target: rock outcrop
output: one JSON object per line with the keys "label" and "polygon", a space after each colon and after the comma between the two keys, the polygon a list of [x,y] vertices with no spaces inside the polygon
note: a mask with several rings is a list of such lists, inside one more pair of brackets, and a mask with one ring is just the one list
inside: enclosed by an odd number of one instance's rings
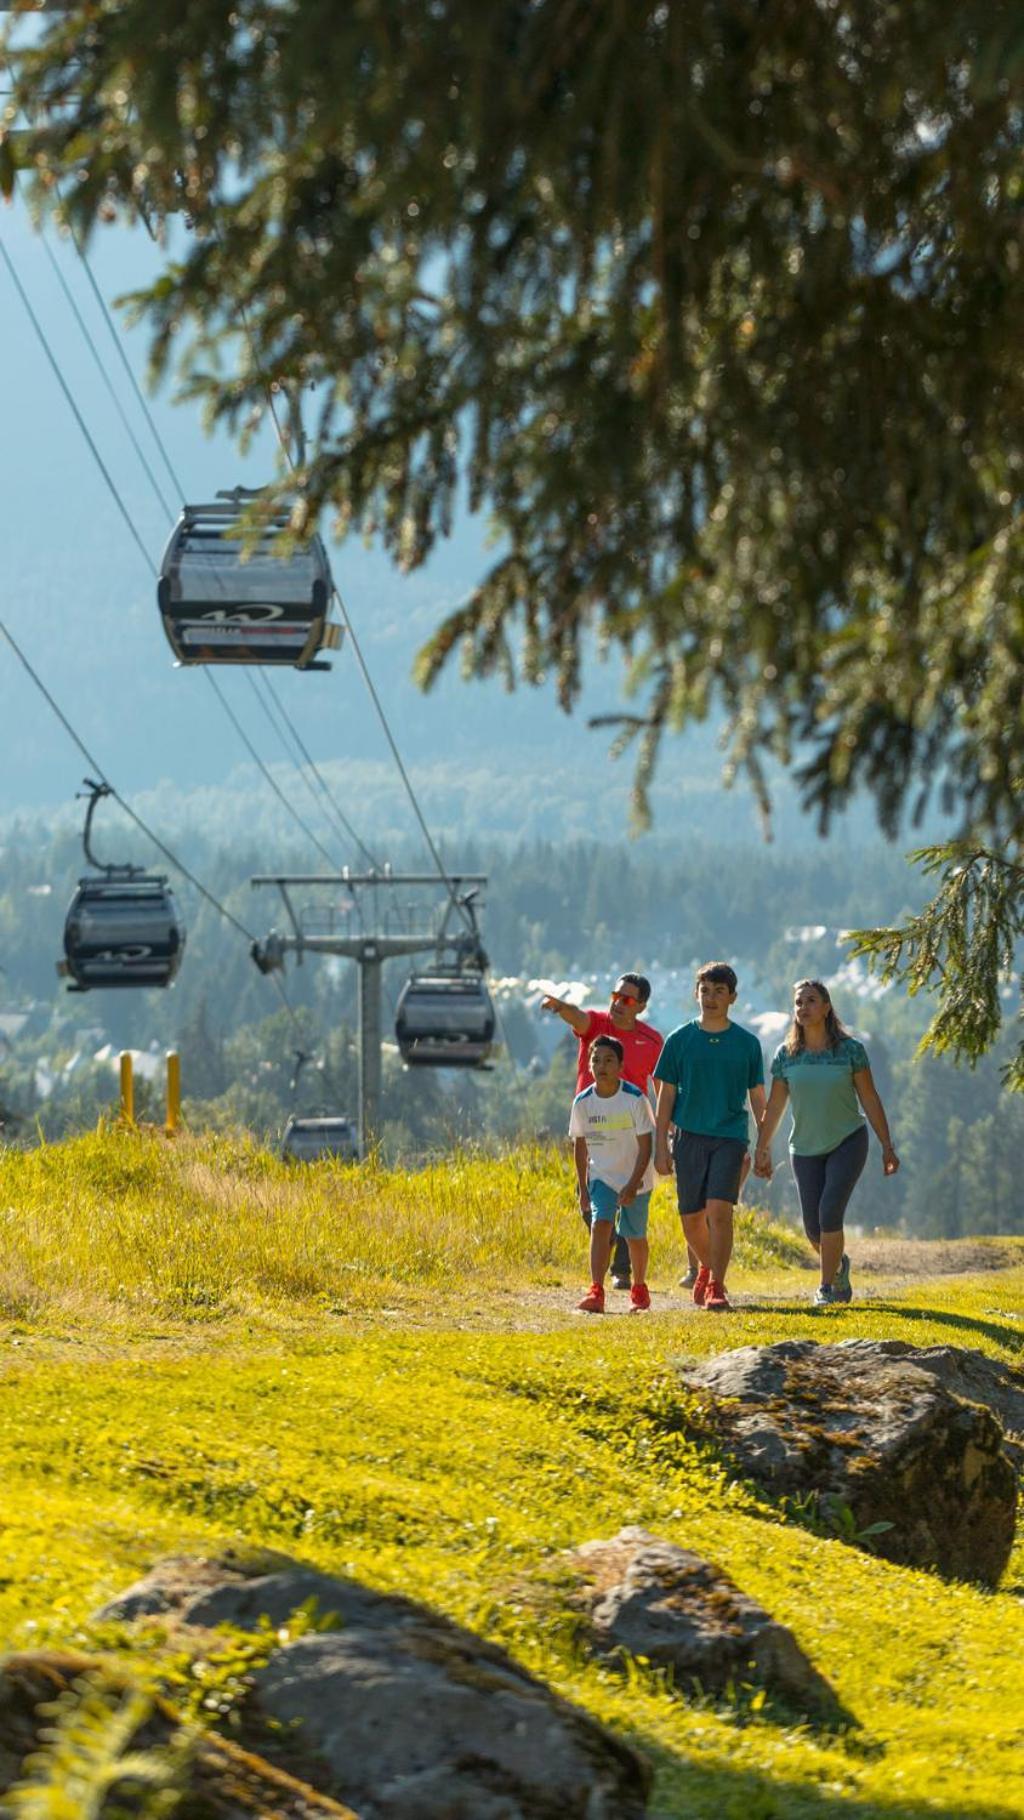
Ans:
{"label": "rock outcrop", "polygon": [[988,1407],[1004,1430],[1004,1449],[1019,1476],[1024,1476],[1024,1370],[992,1358],[978,1350],[948,1346],[915,1348],[900,1340],[873,1341],[851,1340],[840,1343],[843,1352],[849,1356],[882,1356],[892,1359],[909,1359],[915,1366],[931,1375],[956,1397]]}
{"label": "rock outcrop", "polygon": [[[935,1355],[956,1349],[893,1352],[887,1343],[857,1341],[831,1345],[795,1341],[731,1351],[680,1371],[682,1384],[709,1397],[708,1426],[736,1471],[777,1499],[810,1500],[849,1541],[867,1540],[877,1553],[902,1564],[932,1569],[947,1576],[996,1584],[1006,1566],[1013,1540],[1018,1485],[1000,1424],[989,1408],[956,1393],[941,1380]],[[956,1382],[967,1386],[969,1367],[963,1364]]]}
{"label": "rock outcrop", "polygon": [[593,1653],[613,1661],[639,1657],[657,1668],[668,1669],[679,1692],[715,1693],[749,1683],[762,1687],[802,1713],[836,1718],[839,1706],[832,1689],[803,1652],[790,1631],[706,1559],[631,1525],[610,1539],[585,1543],[569,1555],[585,1581],[579,1600],[587,1615],[586,1641]]}
{"label": "rock outcrop", "polygon": [[301,1633],[274,1649],[267,1664],[253,1671],[251,1691],[240,1714],[247,1738],[273,1758],[276,1740],[285,1740],[289,1762],[335,1798],[352,1805],[362,1820],[643,1820],[649,1776],[646,1765],[630,1748],[519,1667],[506,1653],[416,1603],[278,1559],[267,1573],[232,1561],[169,1561],[106,1607],[100,1616],[125,1620],[159,1614],[176,1630],[202,1636],[221,1623],[251,1630],[263,1616],[276,1628],[312,1598],[320,1615],[335,1614],[338,1627]]}

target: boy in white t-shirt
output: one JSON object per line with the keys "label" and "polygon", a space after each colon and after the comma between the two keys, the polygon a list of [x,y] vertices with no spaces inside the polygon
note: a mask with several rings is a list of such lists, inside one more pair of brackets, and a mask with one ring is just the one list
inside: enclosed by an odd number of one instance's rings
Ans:
{"label": "boy in white t-shirt", "polygon": [[591,1044],[589,1061],[594,1083],[575,1097],[568,1131],[573,1140],[581,1212],[590,1216],[590,1246],[591,1288],[577,1306],[583,1313],[604,1313],[604,1286],[615,1230],[628,1241],[633,1282],[630,1293],[631,1313],[651,1308],[646,1278],[649,1251],[647,1233],[650,1195],[654,1179],[652,1164],[654,1122],[647,1096],[622,1078],[623,1047],[616,1037],[602,1035]]}

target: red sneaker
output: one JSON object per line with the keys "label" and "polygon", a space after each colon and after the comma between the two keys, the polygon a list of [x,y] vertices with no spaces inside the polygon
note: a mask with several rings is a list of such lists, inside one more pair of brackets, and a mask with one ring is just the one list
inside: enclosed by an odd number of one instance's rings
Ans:
{"label": "red sneaker", "polygon": [[709,1311],[727,1311],[731,1309],[731,1304],[723,1284],[710,1277],[703,1304],[704,1308]]}
{"label": "red sneaker", "polygon": [[702,1265],[697,1274],[692,1291],[692,1298],[695,1305],[701,1307],[705,1305],[706,1297],[711,1280],[710,1270]]}
{"label": "red sneaker", "polygon": [[634,1284],[630,1292],[630,1314],[649,1310],[651,1305],[650,1293],[646,1284]]}
{"label": "red sneaker", "polygon": [[603,1314],[605,1310],[605,1294],[603,1286],[593,1282],[591,1288],[577,1305],[577,1310],[590,1314]]}

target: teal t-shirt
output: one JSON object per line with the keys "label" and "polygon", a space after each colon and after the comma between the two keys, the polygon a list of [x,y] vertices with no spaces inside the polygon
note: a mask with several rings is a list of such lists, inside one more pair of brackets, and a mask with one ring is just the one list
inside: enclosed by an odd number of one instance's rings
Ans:
{"label": "teal t-shirt", "polygon": [[760,1042],[752,1032],[730,1022],[723,1031],[706,1032],[696,1019],[674,1030],[666,1039],[653,1076],[677,1087],[672,1119],[679,1129],[706,1136],[735,1139],[746,1143],[749,1138],[747,1095],[750,1089],[764,1083],[764,1066]]}
{"label": "teal t-shirt", "polygon": [[782,1044],[773,1058],[771,1069],[773,1078],[783,1080],[789,1091],[793,1121],[789,1147],[797,1155],[825,1155],[833,1150],[865,1122],[853,1082],[853,1074],[870,1067],[864,1044],[855,1038],[845,1037],[835,1048],[789,1054]]}

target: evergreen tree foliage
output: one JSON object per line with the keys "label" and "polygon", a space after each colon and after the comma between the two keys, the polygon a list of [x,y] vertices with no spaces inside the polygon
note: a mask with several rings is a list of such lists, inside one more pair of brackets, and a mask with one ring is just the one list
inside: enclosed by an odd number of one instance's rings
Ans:
{"label": "evergreen tree foliage", "polygon": [[[927,876],[940,878],[938,893],[922,910],[897,927],[853,931],[853,953],[867,956],[887,981],[899,980],[913,996],[923,989],[936,992],[939,1005],[922,1040],[921,1050],[948,1054],[973,1066],[992,1047],[1001,1032],[1006,1000],[1014,993],[1013,966],[1024,930],[1024,868],[999,852],[962,841],[920,850],[914,856]],[[1024,1090],[1024,1033],[1014,1054],[1004,1067],[1004,1079],[1014,1090]]]}
{"label": "evergreen tree foliage", "polygon": [[[88,236],[99,220],[143,216],[157,236],[181,213],[193,229],[185,249],[134,302],[151,324],[155,372],[180,368],[187,393],[245,437],[268,406],[316,393],[318,419],[298,475],[282,475],[298,536],[329,506],[339,527],[376,534],[399,564],[416,566],[449,530],[461,490],[495,517],[498,551],[471,598],[440,626],[420,657],[425,684],[460,650],[468,671],[553,680],[563,707],[576,701],[586,638],[620,656],[632,702],[619,738],[637,738],[640,806],[665,728],[724,713],[728,766],[745,768],[767,807],[766,754],[793,766],[821,824],[860,787],[871,792],[886,830],[937,790],[960,811],[963,837],[995,856],[1024,834],[1022,771],[1024,369],[1018,349],[1024,179],[1024,34],[1012,0],[820,0],[783,8],[746,0],[435,0],[429,7],[404,0],[78,0],[15,58],[0,182],[10,192],[19,164],[34,174],[34,196]],[[1005,944],[991,918],[984,864],[937,897],[929,922],[879,936],[873,949],[913,985],[946,966],[933,1042],[970,1058],[992,1040]],[[1016,925],[1020,873],[1000,884],[1007,931]]]}

